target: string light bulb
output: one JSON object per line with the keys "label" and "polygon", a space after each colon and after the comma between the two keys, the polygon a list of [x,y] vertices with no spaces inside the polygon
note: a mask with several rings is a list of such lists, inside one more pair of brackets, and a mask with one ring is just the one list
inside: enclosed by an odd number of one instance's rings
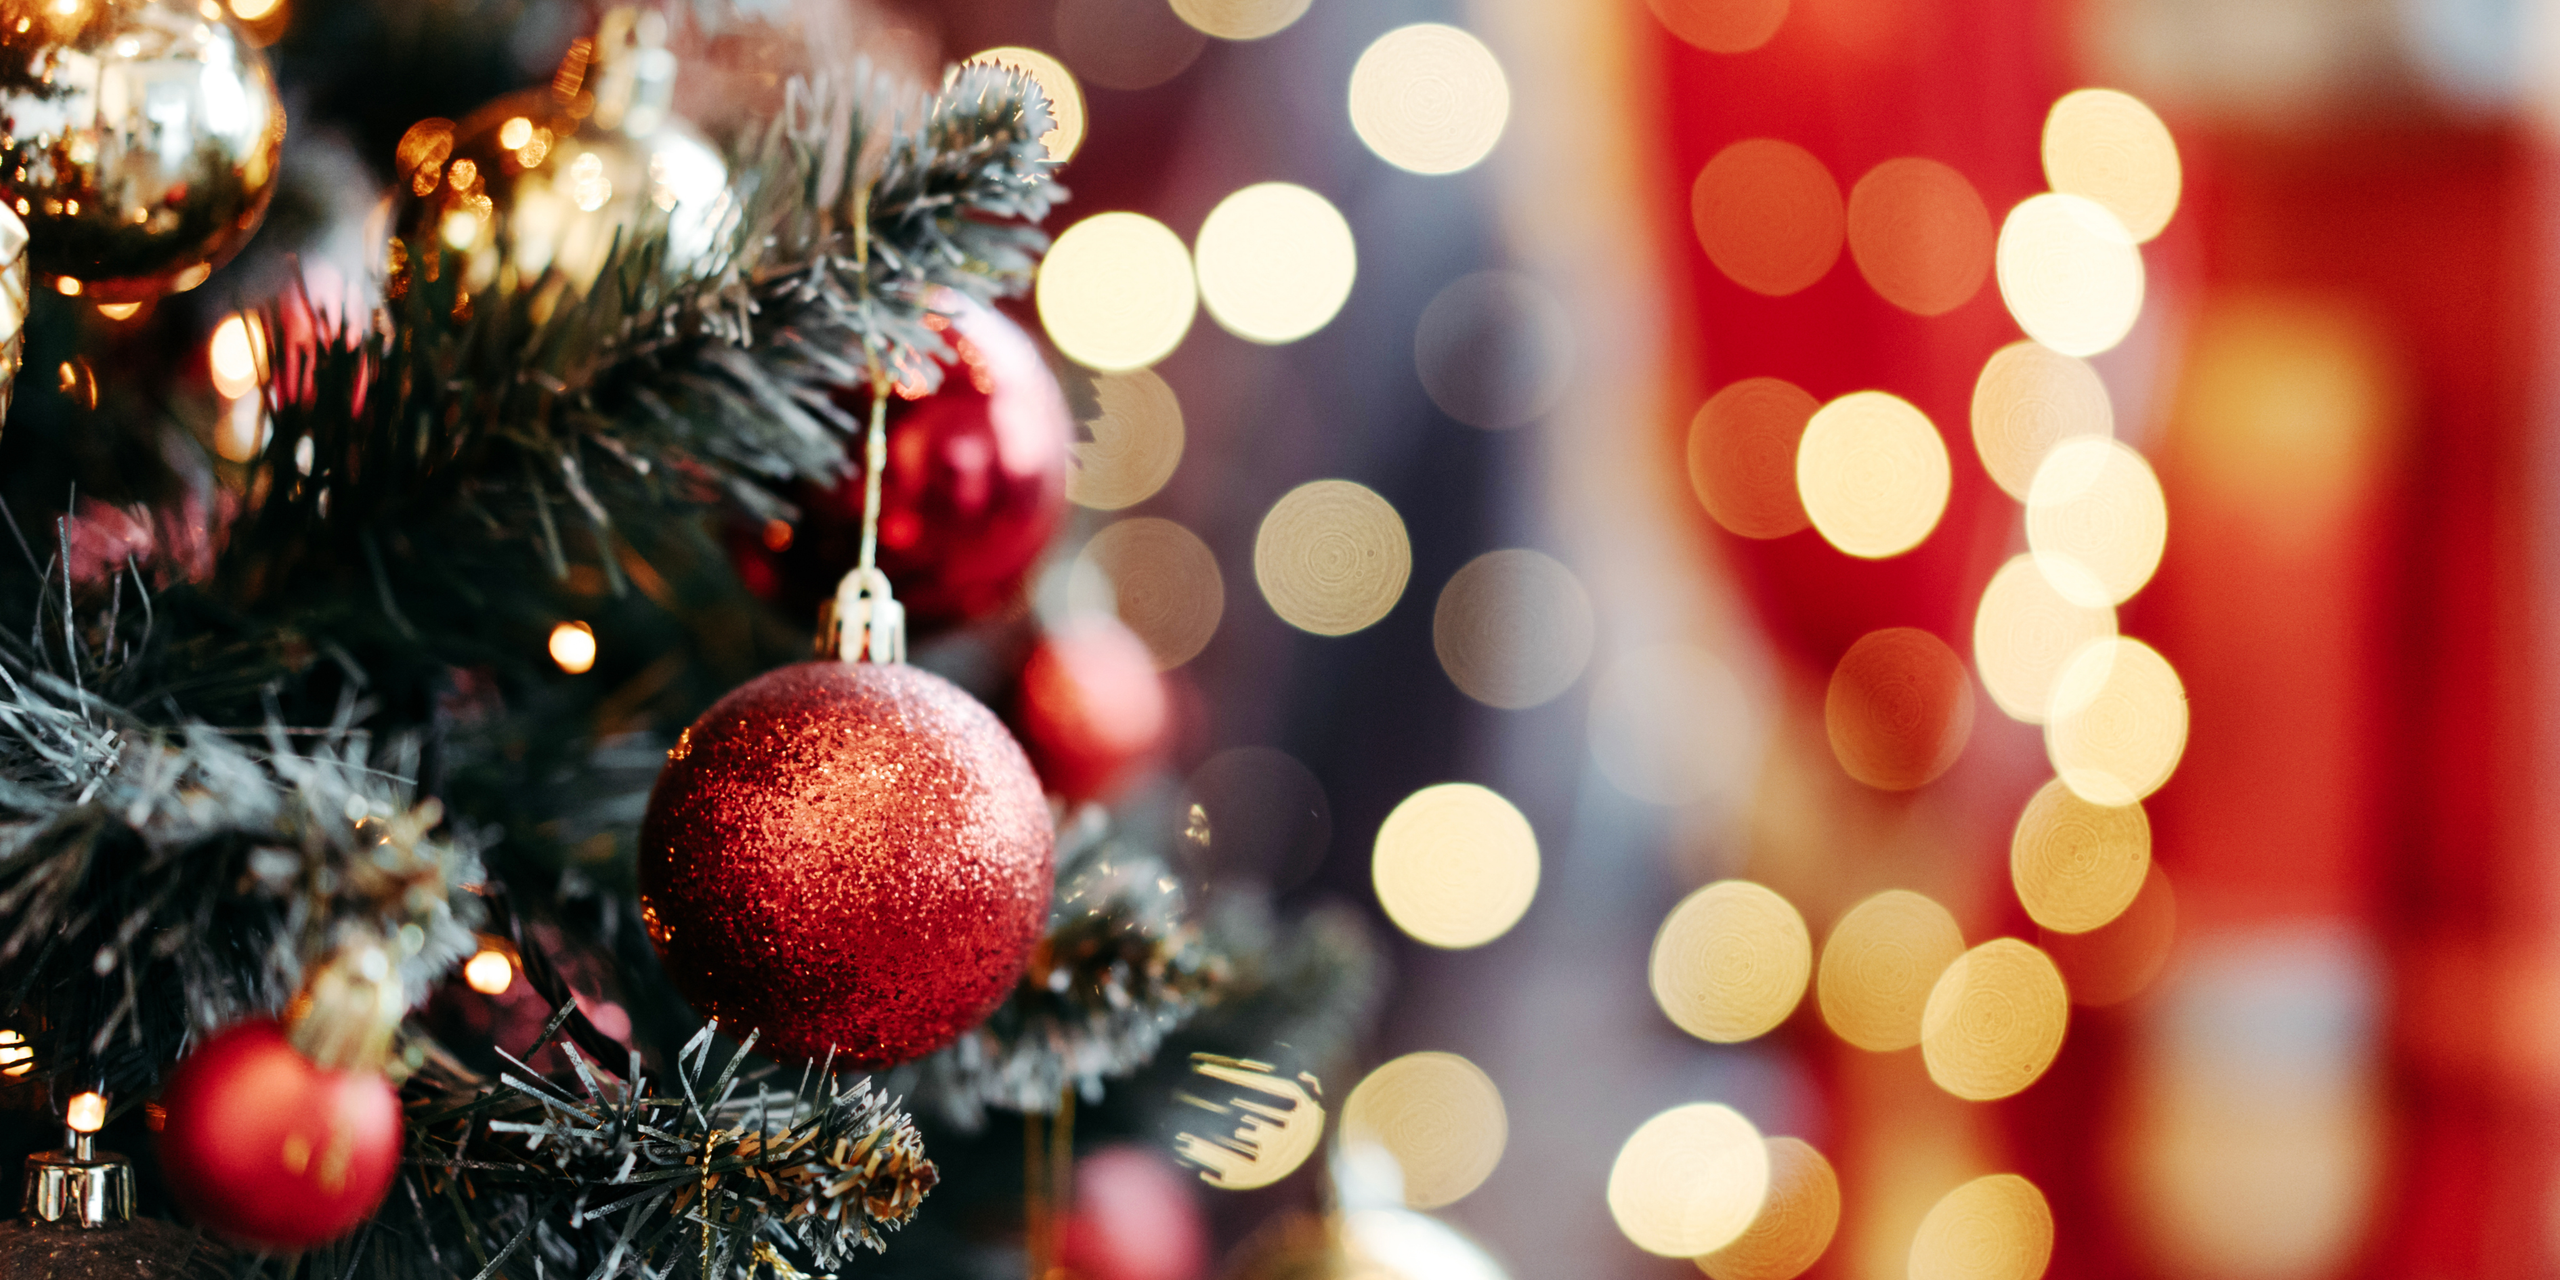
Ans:
{"label": "string light bulb", "polygon": [[493,948],[484,948],[471,957],[464,967],[465,982],[476,992],[493,996],[502,994],[512,986],[514,978],[514,965],[504,953]]}

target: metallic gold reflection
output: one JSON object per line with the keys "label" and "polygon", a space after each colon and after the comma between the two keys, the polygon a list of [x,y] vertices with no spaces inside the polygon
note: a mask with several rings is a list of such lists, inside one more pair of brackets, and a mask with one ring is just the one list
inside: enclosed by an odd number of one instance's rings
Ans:
{"label": "metallic gold reflection", "polygon": [[1994,258],[2001,294],[2012,316],[2029,337],[2063,354],[2087,358],[2116,346],[2130,331],[2141,313],[2145,284],[2144,265],[2137,245],[2115,216],[2097,203],[2078,196],[2050,193],[2030,197],[2012,210],[2003,225]]}
{"label": "metallic gold reflection", "polygon": [[1171,387],[1152,371],[1142,370],[1096,376],[1094,390],[1099,413],[1084,423],[1093,439],[1072,444],[1073,464],[1066,479],[1069,500],[1092,510],[1117,510],[1138,504],[1157,493],[1176,471],[1185,446],[1185,425],[1179,401]]}
{"label": "metallic gold reflection", "polygon": [[1770,1169],[1769,1189],[1760,1212],[1746,1231],[1726,1246],[1694,1259],[1699,1269],[1714,1280],[1793,1280],[1818,1262],[1836,1233],[1842,1208],[1837,1174],[1819,1151],[1798,1138],[1778,1137],[1767,1140]]}
{"label": "metallic gold reflection", "polygon": [[1811,521],[1797,492],[1795,468],[1799,442],[1819,404],[1812,396],[1780,378],[1754,377],[1731,383],[1709,399],[1693,418],[1687,444],[1688,469],[1694,492],[1718,524],[1740,536],[1759,539],[1779,538],[1806,528]]}
{"label": "metallic gold reflection", "polygon": [[2063,440],[2077,436],[2111,436],[2114,428],[2112,404],[2103,381],[2088,362],[2053,351],[2029,339],[2000,348],[1985,364],[1976,384],[1971,407],[1972,435],[1982,463],[1996,484],[2018,501],[2025,502],[2038,467],[2049,450]]}
{"label": "metallic gold reflection", "polygon": [[1120,618],[1145,641],[1160,670],[1170,670],[1194,658],[1214,634],[1224,611],[1224,586],[1214,556],[1195,534],[1170,521],[1145,517],[1120,520],[1097,532],[1078,556],[1111,583]]}
{"label": "metallic gold reflection", "polygon": [[2047,754],[2061,780],[2083,798],[2100,805],[2129,805],[2144,799],[2168,780],[2183,754],[2190,722],[2183,686],[2167,661],[2147,644],[2120,637],[2087,644],[2067,662],[2056,681],[2045,731]]}
{"label": "metallic gold reflection", "polygon": [[2064,598],[2030,555],[2018,555],[2003,566],[1986,587],[1975,618],[1974,647],[1976,668],[1995,703],[2012,718],[2035,725],[2044,723],[2055,683],[2064,665],[2086,645],[2116,636],[2114,609],[2105,606],[2087,607]]}
{"label": "metallic gold reflection", "polygon": [[1321,480],[1298,486],[1272,507],[1260,525],[1253,553],[1257,584],[1275,612],[1290,625],[1317,635],[1338,636],[1360,631],[1382,619],[1399,600],[1410,576],[1411,555],[1404,524],[1391,504],[1371,490],[1348,480]]}
{"label": "metallic gold reflection", "polygon": [[1812,966],[1811,939],[1800,914],[1780,894],[1746,881],[1721,881],[1697,890],[1672,910],[1657,933],[1650,959],[1650,982],[1657,1002],[1673,1022],[1699,1039],[1734,1044],[1764,1034],[1784,1021],[1803,997]]}
{"label": "metallic gold reflection", "polygon": [[1892,889],[1865,899],[1841,917],[1823,946],[1817,978],[1817,1000],[1824,1019],[1836,1034],[1859,1048],[1877,1052],[1899,1051],[1920,1044],[1924,1011],[1937,978],[1965,951],[1961,930],[1948,909],[1922,894]]}
{"label": "metallic gold reflection", "polygon": [[1884,392],[1861,391],[1835,399],[1813,414],[1801,439],[1794,467],[1799,497],[1814,527],[1836,548],[1852,556],[1877,560],[1904,553],[1926,539],[1944,513],[1951,488],[1951,467],[1944,443],[1926,416],[1907,401]]}
{"label": "metallic gold reflection", "polygon": [[2149,872],[2151,837],[2146,814],[2138,804],[2112,807],[2093,804],[2078,796],[2058,779],[2045,784],[2024,808],[2013,834],[2010,863],[2012,883],[2023,907],[2039,926],[2065,934],[2085,933],[2115,920],[2133,903]]}
{"label": "metallic gold reflection", "polygon": [[1372,877],[1382,910],[1406,934],[1425,944],[1448,950],[1485,945],[1511,929],[1534,900],[1540,876],[1540,855],[1534,830],[1514,806],[1498,793],[1471,783],[1447,783],[1424,788],[1402,800],[1380,827],[1373,850]]}
{"label": "metallic gold reflection", "polygon": [[2042,161],[2048,184],[2055,191],[2086,197],[2110,209],[2136,242],[2148,242],[2165,228],[2176,210],[2182,190],[2182,167],[2174,140],[2155,112],[2133,96],[2111,89],[2081,89],[2062,96],[2049,112],[2041,140]]}
{"label": "metallic gold reflection", "polygon": [[1569,569],[1551,558],[1530,550],[1512,549],[1485,553],[1460,569],[1442,589],[1434,612],[1433,644],[1445,673],[1468,697],[1498,708],[1521,709],[1546,703],[1569,687],[1589,663],[1597,625],[1589,596]]}
{"label": "metallic gold reflection", "polygon": [[1692,1258],[1720,1249],[1742,1235],[1760,1211],[1769,1191],[1771,1172],[1768,1147],[1754,1126],[1737,1112],[1720,1104],[1694,1103],[1655,1115],[1629,1137],[1614,1161],[1607,1188],[1607,1201],[1618,1227],[1637,1247],[1662,1256]]}
{"label": "metallic gold reflection", "polygon": [[1500,139],[1511,112],[1510,84],[1498,60],[1480,40],[1462,29],[1442,24],[1422,23],[1391,30],[1371,44],[1356,62],[1349,81],[1348,110],[1355,133],[1382,161],[1411,172],[1434,176],[1461,171],[1480,163]]}
{"label": "metallic gold reflection", "polygon": [[1215,321],[1232,333],[1255,343],[1282,344],[1305,338],[1333,320],[1350,294],[1356,273],[1356,249],[1350,225],[1330,202],[1312,190],[1291,183],[1265,182],[1238,190],[1214,208],[1198,233],[1195,254],[1200,297]]}
{"label": "metallic gold reflection", "polygon": [[2032,1084],[2051,1063],[2063,1040],[2070,1012],[2063,977],[2051,959],[2031,944],[2003,937],[1971,949],[1947,967],[1934,984],[1923,1014],[1921,1044],[1924,1062],[1933,1081],[1953,1095],[1977,1102],[2010,1096]]}
{"label": "metallic gold reflection", "polygon": [[[1039,50],[1016,46],[1003,46],[982,51],[965,60],[969,64],[992,64],[1016,70],[1033,79],[1050,105],[1054,126],[1040,137],[1051,161],[1063,163],[1075,154],[1084,138],[1087,127],[1086,107],[1080,85],[1062,62]],[[511,149],[524,143],[506,143]]]}
{"label": "metallic gold reflection", "polygon": [[1925,317],[1945,314],[1973,298],[1992,268],[1993,232],[1987,208],[1971,184],[1954,168],[1926,158],[1904,157],[1879,163],[1855,184],[1846,203],[1846,241],[1859,270],[1876,292],[1895,306]]}
{"label": "metallic gold reflection", "polygon": [[2051,1260],[2055,1225],[2045,1198],[2028,1180],[2013,1174],[1996,1174],[1966,1182],[1938,1201],[1921,1224],[1911,1247],[1908,1280],[2039,1280]]}
{"label": "metallic gold reflection", "polygon": [[1822,162],[1800,147],[1777,139],[1759,138],[1736,142],[1723,149],[1703,167],[1692,188],[1692,227],[1707,255],[1724,274],[1746,289],[1772,297],[1797,293],[1827,274],[1839,255],[1845,234],[1845,207],[1836,181]]}
{"label": "metallic gold reflection", "polygon": [[1835,756],[1848,774],[1866,785],[1886,790],[1910,790],[1933,782],[1955,763],[1969,739],[1974,717],[1973,693],[1960,658],[1938,637],[1916,628],[1891,628],[1869,633],[1852,646],[1836,666],[1825,697],[1825,726]]}
{"label": "metallic gold reflection", "polygon": [[2138,592],[2155,572],[2165,549],[2167,511],[2164,492],[2147,461],[2135,450],[2111,439],[2084,437],[2061,442],[2048,453],[2038,469],[2027,500],[2025,520],[2028,543],[2039,567],[2063,597],[2086,608],[2122,602]]}
{"label": "metallic gold reflection", "polygon": [[1198,299],[1190,253],[1178,237],[1161,223],[1138,213],[1108,212],[1086,218],[1061,233],[1043,261],[1037,277],[1036,302],[1044,329],[1061,352],[1079,363],[1104,372],[1126,371],[1155,364],[1179,345],[1194,319]]}
{"label": "metallic gold reflection", "polygon": [[1498,1164],[1507,1141],[1507,1117],[1499,1089],[1481,1069],[1462,1056],[1441,1051],[1407,1054],[1378,1067],[1351,1092],[1342,1110],[1341,1135],[1345,1143],[1373,1142],[1394,1157],[1402,1176],[1406,1204],[1413,1209],[1433,1209],[1459,1201],[1479,1186]]}
{"label": "metallic gold reflection", "polygon": [[1221,1101],[1186,1093],[1176,1095],[1185,1103],[1218,1116],[1240,1116],[1229,1130],[1206,1137],[1186,1132],[1176,1136],[1176,1156],[1201,1169],[1201,1180],[1226,1190],[1250,1190],[1270,1185],[1293,1173],[1317,1148],[1324,1132],[1325,1110],[1315,1097],[1321,1092],[1315,1076],[1303,1072],[1293,1079],[1278,1074],[1272,1064],[1195,1052],[1191,1068],[1197,1075],[1244,1090]]}
{"label": "metallic gold reflection", "polygon": [[1204,34],[1221,39],[1237,41],[1261,39],[1285,29],[1297,21],[1309,7],[1311,0],[1172,0],[1172,8],[1179,18]]}
{"label": "metallic gold reflection", "polygon": [[2048,930],[2040,933],[2040,941],[2062,972],[2073,1003],[2100,1008],[2123,1002],[2144,991],[2166,966],[2177,936],[2174,888],[2157,862],[2149,865],[2142,886],[2129,907],[2113,921],[2087,933],[2067,934]]}

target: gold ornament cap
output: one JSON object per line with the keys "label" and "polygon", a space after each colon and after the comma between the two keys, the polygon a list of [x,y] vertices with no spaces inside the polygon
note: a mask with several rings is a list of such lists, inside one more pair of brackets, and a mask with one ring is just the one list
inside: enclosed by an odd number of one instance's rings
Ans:
{"label": "gold ornament cap", "polygon": [[87,1229],[122,1225],[133,1217],[134,1183],[130,1163],[116,1153],[93,1151],[93,1133],[104,1124],[106,1108],[103,1095],[86,1091],[72,1098],[65,1112],[70,1146],[65,1150],[35,1153],[27,1158],[22,1212],[29,1225]]}

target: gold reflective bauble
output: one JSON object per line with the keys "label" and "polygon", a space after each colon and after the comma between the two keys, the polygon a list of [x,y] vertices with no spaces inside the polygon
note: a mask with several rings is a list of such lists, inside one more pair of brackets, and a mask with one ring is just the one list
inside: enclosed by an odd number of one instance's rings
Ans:
{"label": "gold reflective bauble", "polygon": [[243,245],[257,227],[276,188],[286,119],[264,57],[213,0],[0,0],[0,192],[28,225],[30,263],[42,286],[106,303],[141,301],[199,285]]}
{"label": "gold reflective bauble", "polygon": [[704,259],[727,227],[734,207],[724,160],[698,132],[668,112],[675,76],[675,56],[665,48],[663,16],[620,8],[606,13],[595,39],[576,41],[551,86],[507,95],[456,124],[433,119],[412,127],[399,143],[396,236],[389,266],[389,289],[397,297],[413,279],[436,280],[457,271],[464,296],[534,286],[549,274],[580,292],[592,284],[613,249],[655,218],[665,219],[666,265],[679,271]]}

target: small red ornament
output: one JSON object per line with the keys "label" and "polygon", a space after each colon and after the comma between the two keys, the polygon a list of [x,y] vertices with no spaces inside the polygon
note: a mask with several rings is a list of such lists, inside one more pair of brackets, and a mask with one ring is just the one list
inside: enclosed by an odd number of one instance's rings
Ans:
{"label": "small red ornament", "polygon": [[1072,801],[1107,798],[1127,783],[1163,747],[1171,717],[1165,685],[1144,642],[1113,616],[1087,614],[1040,641],[1023,669],[1017,717],[1034,764],[1052,792]]}
{"label": "small red ornament", "polygon": [[1199,1184],[1152,1150],[1135,1145],[1115,1145],[1095,1152],[1078,1163],[1071,1212],[1061,1227],[1060,1261],[1070,1272],[1094,1280],[1197,1280],[1208,1268],[1208,1238],[1196,1190]]}
{"label": "small red ornament", "polygon": [[272,1250],[299,1250],[343,1236],[373,1212],[390,1188],[402,1148],[402,1115],[396,1091],[380,1073],[323,1069],[294,1048],[279,1022],[259,1020],[233,1025],[208,1039],[180,1065],[160,1099],[166,1118],[157,1144],[172,1194],[190,1217],[217,1234]]}
{"label": "small red ornament", "polygon": [[758,1032],[757,1051],[777,1058],[881,1068],[925,1055],[976,1023],[1011,990],[1044,930],[1052,886],[1052,821],[1038,780],[1021,749],[995,715],[947,680],[908,666],[826,660],[771,671],[724,697],[682,734],[654,788],[641,834],[638,871],[644,921],[674,984],[698,1010],[737,1035]]}
{"label": "small red ornament", "polygon": [[[877,557],[914,624],[951,623],[985,615],[1005,605],[1057,530],[1066,508],[1065,477],[1076,426],[1058,386],[1030,336],[997,311],[960,299],[945,332],[956,351],[937,392],[894,388],[886,422],[889,463],[883,481]],[[731,552],[750,591],[798,616],[808,614],[858,562],[865,491],[861,450],[855,449],[853,474],[835,486],[802,485],[792,496],[803,515],[794,527],[742,529],[731,540]],[[868,386],[849,386],[833,392],[839,408],[865,422],[871,405]]]}

